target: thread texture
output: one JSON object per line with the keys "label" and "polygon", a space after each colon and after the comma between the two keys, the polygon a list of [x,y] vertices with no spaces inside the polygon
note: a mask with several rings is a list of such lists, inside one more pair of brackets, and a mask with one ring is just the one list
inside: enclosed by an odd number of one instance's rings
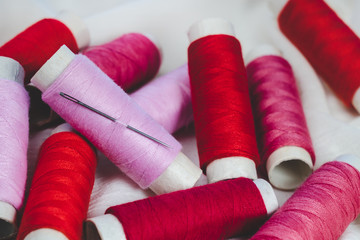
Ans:
{"label": "thread texture", "polygon": [[288,200],[260,229],[250,240],[265,239],[314,240],[324,239],[329,240],[337,240],[349,224],[357,217],[360,212],[360,173],[350,165],[346,163],[334,161],[325,164],[311,175],[303,184]]}
{"label": "thread texture", "polygon": [[118,85],[122,87],[125,91],[137,88],[141,85],[150,80],[157,74],[161,63],[160,52],[154,43],[144,35],[137,33],[128,33],[110,42],[103,45],[95,46],[89,48],[82,53],[91,60]]}
{"label": "thread texture", "polygon": [[253,160],[257,166],[259,162],[259,157],[256,140],[253,117],[252,113],[246,73],[239,41],[234,37],[227,35],[211,35],[199,39],[191,43],[188,49],[189,70],[196,136],[201,168],[205,169],[211,161],[222,158],[236,156],[245,157]]}
{"label": "thread texture", "polygon": [[54,19],[43,19],[32,25],[3,45],[0,49],[0,56],[5,56],[16,60],[22,65],[25,71],[25,78],[24,83],[28,84],[31,78],[50,57],[64,44],[76,54],[79,50],[76,41],[72,33],[66,25],[59,21]]}
{"label": "thread texture", "polygon": [[236,235],[241,235],[246,234],[257,229],[267,216],[267,212],[261,195],[258,189],[251,179],[243,178],[238,178],[193,188],[153,197],[121,205],[111,207],[105,212],[112,214],[117,217],[123,226],[126,236],[128,240],[154,239],[158,240],[167,239],[177,240],[192,239],[216,240],[223,239]]}
{"label": "thread texture", "polygon": [[298,48],[311,64],[316,71],[346,105],[350,106],[355,92],[360,87],[360,80],[358,76],[360,75],[360,41],[356,34],[349,28],[323,0],[290,0],[280,14],[278,20],[280,28],[287,38]]}
{"label": "thread texture", "polygon": [[191,100],[191,96],[190,83],[187,64],[185,64],[167,74],[155,79],[146,85],[130,95],[135,102],[143,109],[155,120],[163,126],[169,133],[173,133],[182,127],[188,125],[193,120]]}
{"label": "thread texture", "polygon": [[77,134],[70,132],[60,132],[49,137],[42,145],[39,154],[39,158],[35,173],[32,182],[28,199],[25,208],[17,238],[19,240],[23,239],[32,231],[43,228],[48,228],[57,230],[63,233],[68,239],[75,240],[80,240],[82,236],[82,225],[86,217],[91,192],[95,178],[95,172],[97,160],[95,152],[87,142]]}
{"label": "thread texture", "polygon": [[258,145],[262,163],[265,163],[270,154],[281,147],[288,146],[295,146],[303,148],[311,155],[313,163],[315,162],[315,156],[310,135],[308,129],[301,101],[297,88],[295,79],[290,64],[282,57],[271,55],[258,57],[247,65],[247,71],[249,82],[249,86],[255,122]]}
{"label": "thread texture", "polygon": [[[181,147],[180,143],[162,127],[149,116],[119,87],[91,61],[86,57],[82,55],[76,55],[70,64],[47,90],[43,92],[42,99],[56,112],[75,129],[85,136],[91,142],[127,175],[143,188],[146,188],[164,172],[180,151]],[[116,118],[118,122],[114,122],[60,96],[60,92],[66,93],[95,108]],[[166,143],[172,147],[169,148],[165,147],[145,137],[126,128],[123,124],[132,126]]]}
{"label": "thread texture", "polygon": [[29,105],[29,97],[23,86],[14,81],[4,79],[0,79],[0,143],[1,147],[0,156],[0,201],[6,202],[12,205],[18,210],[22,206],[24,197],[27,172],[27,153],[29,129],[28,117]]}

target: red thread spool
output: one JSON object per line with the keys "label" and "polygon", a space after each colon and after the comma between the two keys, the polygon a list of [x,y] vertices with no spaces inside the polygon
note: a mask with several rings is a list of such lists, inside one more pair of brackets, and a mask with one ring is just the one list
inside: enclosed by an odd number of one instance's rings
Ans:
{"label": "red thread spool", "polygon": [[106,215],[87,220],[87,239],[117,239],[138,240],[143,239],[156,240],[168,239],[177,240],[191,239],[206,240],[214,240],[225,239],[232,236],[249,234],[257,229],[264,221],[270,213],[276,210],[277,206],[277,201],[272,188],[270,184],[260,178],[254,181],[246,178],[238,178],[206,185],[189,189],[161,195],[117,206],[111,207],[106,211]]}
{"label": "red thread spool", "polygon": [[[88,45],[89,41],[89,34],[87,28],[80,18],[67,12],[63,12],[57,17],[61,20],[51,19],[43,19],[35,23],[4,44],[0,49],[0,56],[6,56],[16,60],[23,66],[25,73],[24,86],[29,83],[31,78],[50,57],[64,44],[68,46],[73,52],[77,53],[82,48]],[[30,128],[36,128],[41,127],[55,121],[59,121],[59,119],[51,110],[48,106],[41,101],[41,95],[38,90],[30,85],[27,86],[30,96]]]}
{"label": "red thread spool", "polygon": [[358,91],[360,86],[360,39],[337,15],[323,0],[289,0],[281,12],[278,19],[281,30],[289,39],[303,54],[323,79],[344,103],[349,106],[353,104],[357,111],[360,112],[360,92]]}
{"label": "red thread spool", "polygon": [[191,43],[188,49],[188,59],[195,127],[197,143],[201,166],[206,172],[210,182],[239,177],[257,178],[256,167],[259,163],[259,156],[256,141],[254,123],[251,106],[247,78],[241,50],[240,42],[233,36],[233,30],[231,24],[221,19],[207,19],[193,25],[190,29],[189,36]]}
{"label": "red thread spool", "polygon": [[82,226],[83,222],[86,218],[91,192],[94,182],[96,165],[97,161],[95,152],[92,148],[83,138],[76,134],[71,132],[60,132],[49,137],[42,145],[39,154],[39,159],[30,190],[29,196],[26,204],[19,231],[17,238],[18,240],[27,239],[39,239],[40,236],[53,239],[67,239],[72,240],[81,239],[82,235]]}
{"label": "red thread spool", "polygon": [[40,68],[63,44],[67,45],[75,54],[80,50],[78,49],[87,45],[89,40],[87,29],[77,17],[69,14],[70,13],[65,13],[58,17],[63,20],[49,19],[42,19],[29,27],[3,45],[0,49],[0,56],[5,56],[16,60],[22,65],[25,71],[25,78],[24,83],[28,84],[31,78]]}
{"label": "red thread spool", "polygon": [[91,47],[82,53],[91,60],[118,85],[126,91],[135,89],[152,79],[157,73],[160,67],[161,61],[161,55],[159,49],[149,37],[139,33],[129,33],[123,35],[108,43],[102,45]]}

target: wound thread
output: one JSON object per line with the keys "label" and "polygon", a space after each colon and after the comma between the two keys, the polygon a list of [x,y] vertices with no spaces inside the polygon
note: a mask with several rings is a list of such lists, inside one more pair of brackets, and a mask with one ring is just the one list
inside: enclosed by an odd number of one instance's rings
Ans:
{"label": "wound thread", "polygon": [[82,53],[91,60],[118,85],[126,91],[131,91],[139,87],[153,78],[157,73],[160,67],[161,61],[160,51],[152,41],[144,35],[139,33],[129,33],[123,35],[108,43],[102,45],[90,47]]}
{"label": "wound thread", "polygon": [[131,98],[155,120],[166,129],[169,133],[173,133],[190,123],[193,119],[191,100],[191,96],[190,83],[188,71],[188,65],[184,64],[178,68],[162,76],[155,79],[130,95]]}
{"label": "wound thread", "polygon": [[359,199],[360,193],[360,175],[359,171],[349,164],[343,162],[334,161],[325,164],[313,173],[303,184],[285,203],[260,229],[250,240],[265,239],[314,240],[322,239],[335,240],[339,238],[346,228],[360,213],[360,203]]}
{"label": "wound thread", "polygon": [[259,164],[259,159],[249,93],[246,72],[242,56],[240,43],[234,36],[219,34],[206,36],[192,42],[188,49],[189,69],[194,117],[196,136],[201,168],[205,169],[210,162],[217,159],[236,156],[243,157],[250,159],[257,165]]}
{"label": "wound thread", "polygon": [[238,178],[193,188],[181,191],[174,192],[112,207],[105,212],[111,214],[118,218],[124,229],[127,240],[151,239],[158,240],[167,239],[180,240],[187,239],[212,240],[226,239],[232,236],[248,234],[256,230],[265,220],[267,216],[267,211],[263,200],[259,190],[252,180],[245,178]]}
{"label": "wound thread", "polygon": [[80,136],[72,132],[60,132],[49,137],[42,145],[39,154],[39,158],[35,173],[32,182],[29,195],[21,222],[17,239],[22,240],[31,232],[44,228],[48,228],[56,230],[64,234],[70,240],[80,240],[82,236],[82,226],[83,222],[86,218],[91,193],[95,178],[95,173],[97,161],[96,154],[90,145]]}
{"label": "wound thread", "polygon": [[279,25],[281,30],[285,35],[303,54],[322,78],[345,104],[349,107],[352,103],[353,97],[360,84],[360,80],[358,76],[360,75],[360,41],[358,37],[337,15],[323,0],[289,0],[281,12],[278,19]]}
{"label": "wound thread", "polygon": [[[313,165],[315,162],[315,156],[300,97],[296,85],[296,81],[289,63],[283,57],[272,55],[267,55],[256,58],[247,65],[247,70],[253,110],[255,122],[258,145],[261,157],[262,167],[266,166],[270,181],[276,186],[282,188],[291,189],[300,185],[311,174]],[[275,151],[282,149],[287,152],[282,153],[274,160],[269,158]],[[303,149],[308,154],[299,156],[297,153],[298,148]],[[309,154],[311,159],[306,159]],[[299,147],[295,149],[289,147]],[[285,175],[291,175],[286,178]]]}
{"label": "wound thread", "polygon": [[[180,152],[181,146],[179,142],[149,116],[120,88],[90,60],[86,57],[82,55],[76,55],[65,69],[55,81],[42,93],[42,99],[55,111],[75,129],[81,133],[113,162],[117,166],[140,186],[143,188],[149,187],[168,167]],[[60,96],[61,91],[95,108],[116,118],[117,122],[114,122]],[[170,149],[161,145],[145,137],[126,128],[127,124],[146,133],[170,145]]]}
{"label": "wound thread", "polygon": [[23,203],[27,173],[27,153],[29,129],[28,119],[29,101],[29,97],[23,86],[13,80],[0,79],[0,142],[1,146],[0,162],[1,166],[0,183],[0,200],[10,204],[19,210]]}
{"label": "wound thread", "polygon": [[72,33],[66,25],[55,19],[42,19],[29,27],[0,47],[0,56],[5,56],[16,60],[22,65],[25,71],[25,79],[24,81],[25,85],[29,83],[31,78],[50,57],[64,44],[75,53],[79,52],[79,49]]}

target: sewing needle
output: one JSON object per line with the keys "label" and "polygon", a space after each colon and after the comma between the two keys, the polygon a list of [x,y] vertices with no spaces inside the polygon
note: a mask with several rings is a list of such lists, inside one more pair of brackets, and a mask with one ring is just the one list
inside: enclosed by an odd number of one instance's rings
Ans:
{"label": "sewing needle", "polygon": [[[65,93],[61,92],[60,91],[60,96],[61,96],[66,99],[78,104],[98,114],[114,122],[118,122],[117,119],[101,111],[90,106],[71,96]],[[140,130],[129,125],[123,124],[126,128],[139,134],[160,144],[166,147],[170,148],[170,146],[169,145],[146,133]]]}

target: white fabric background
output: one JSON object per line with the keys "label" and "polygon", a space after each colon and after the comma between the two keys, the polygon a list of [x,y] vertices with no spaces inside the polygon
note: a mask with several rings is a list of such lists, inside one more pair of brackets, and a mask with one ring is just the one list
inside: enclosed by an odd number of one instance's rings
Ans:
{"label": "white fabric background", "polygon": [[[188,45],[187,32],[191,24],[206,17],[222,17],[230,21],[234,26],[236,34],[242,45],[244,56],[259,44],[266,43],[272,44],[281,50],[284,57],[291,63],[295,73],[317,158],[316,168],[344,153],[351,153],[360,156],[360,115],[353,110],[345,107],[324,84],[301,54],[282,34],[279,30],[276,22],[277,12],[284,0],[176,0],[61,0],[0,0],[0,46],[31,24],[44,17],[53,17],[62,10],[69,10],[83,18],[90,31],[92,45],[105,43],[127,32],[136,32],[149,33],[155,37],[162,49],[163,59],[159,75],[164,74],[176,68],[187,61],[187,49]],[[96,180],[91,200],[88,216],[93,217],[104,213],[107,207],[113,205],[147,197],[153,194],[149,191],[141,190],[117,169],[104,156],[100,156],[99,163],[96,175]],[[360,33],[360,0],[326,0],[337,12],[356,32]],[[184,146],[183,152],[189,156],[194,162],[198,162],[196,143],[192,128],[186,128],[175,135]],[[50,133],[51,128],[31,135],[29,150],[29,164],[31,170],[35,165],[38,148]],[[360,239],[360,218],[348,227],[341,239]],[[281,206],[292,193],[276,190],[276,194]]]}

